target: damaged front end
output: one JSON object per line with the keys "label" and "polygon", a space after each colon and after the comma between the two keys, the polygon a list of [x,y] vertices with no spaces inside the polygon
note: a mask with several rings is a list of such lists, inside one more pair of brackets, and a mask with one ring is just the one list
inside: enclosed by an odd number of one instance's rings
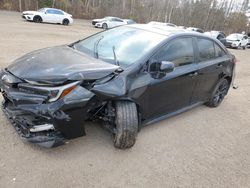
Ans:
{"label": "damaged front end", "polygon": [[85,135],[84,122],[98,116],[96,112],[99,112],[105,104],[104,95],[100,96],[97,91],[92,90],[95,85],[102,85],[108,82],[121,72],[120,67],[89,56],[87,54],[81,53],[68,46],[59,46],[35,51],[25,55],[15,60],[12,64],[2,71],[0,71],[0,87],[4,100],[2,106],[3,110],[22,138],[28,141],[44,147],[53,147],[63,144],[66,140],[76,138]]}
{"label": "damaged front end", "polygon": [[95,95],[91,92],[83,87],[83,83],[76,81],[60,86],[35,86],[18,78],[6,70],[1,72],[0,88],[4,99],[2,106],[4,112],[22,138],[28,141],[48,148],[58,146],[64,143],[65,140],[74,138],[85,135],[84,123],[89,117],[89,110],[95,107]]}

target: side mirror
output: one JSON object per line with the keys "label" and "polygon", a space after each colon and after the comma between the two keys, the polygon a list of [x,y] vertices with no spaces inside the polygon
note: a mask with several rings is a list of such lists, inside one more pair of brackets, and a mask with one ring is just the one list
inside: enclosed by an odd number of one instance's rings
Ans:
{"label": "side mirror", "polygon": [[165,61],[163,61],[161,62],[160,71],[167,73],[174,71],[175,66],[173,62]]}
{"label": "side mirror", "polygon": [[174,63],[166,61],[161,61],[163,62],[156,62],[150,63],[149,70],[150,73],[152,77],[156,79],[160,79],[164,77],[165,75],[166,77],[166,73],[172,72],[175,68]]}

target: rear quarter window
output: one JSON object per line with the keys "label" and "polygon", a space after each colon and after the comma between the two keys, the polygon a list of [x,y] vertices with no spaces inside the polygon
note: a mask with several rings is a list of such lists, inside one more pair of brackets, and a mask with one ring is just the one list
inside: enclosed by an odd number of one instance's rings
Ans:
{"label": "rear quarter window", "polygon": [[221,57],[225,55],[226,55],[226,53],[218,44],[214,43],[215,51],[215,57],[218,58],[216,57]]}
{"label": "rear quarter window", "polygon": [[199,59],[200,63],[201,61],[205,61],[210,60],[215,58],[215,53],[214,42],[208,39],[200,38],[198,38],[197,41],[198,49]]}

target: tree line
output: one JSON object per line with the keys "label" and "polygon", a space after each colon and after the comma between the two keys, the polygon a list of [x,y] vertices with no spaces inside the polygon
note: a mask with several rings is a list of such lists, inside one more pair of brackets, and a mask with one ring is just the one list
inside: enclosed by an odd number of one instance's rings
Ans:
{"label": "tree line", "polygon": [[106,16],[114,16],[133,19],[139,23],[143,23],[151,21],[170,22],[178,25],[192,27],[197,27],[206,30],[220,30],[227,33],[247,31],[249,30],[249,25],[245,12],[248,8],[249,0],[243,0],[240,4],[238,0],[162,0],[0,0],[0,9],[19,11],[30,10],[35,10],[44,7],[52,7],[61,9],[72,14],[74,18],[80,18],[91,19]]}

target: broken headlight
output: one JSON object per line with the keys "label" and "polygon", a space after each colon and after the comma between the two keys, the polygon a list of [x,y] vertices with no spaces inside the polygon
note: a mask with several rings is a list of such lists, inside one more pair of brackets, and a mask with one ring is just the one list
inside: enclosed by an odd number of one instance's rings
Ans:
{"label": "broken headlight", "polygon": [[79,83],[79,81],[75,82],[61,86],[51,87],[37,86],[33,86],[29,84],[19,84],[18,86],[20,91],[27,93],[35,94],[46,95],[48,96],[48,101],[51,102],[57,101],[58,99],[62,98],[68,94],[73,90],[76,88]]}

